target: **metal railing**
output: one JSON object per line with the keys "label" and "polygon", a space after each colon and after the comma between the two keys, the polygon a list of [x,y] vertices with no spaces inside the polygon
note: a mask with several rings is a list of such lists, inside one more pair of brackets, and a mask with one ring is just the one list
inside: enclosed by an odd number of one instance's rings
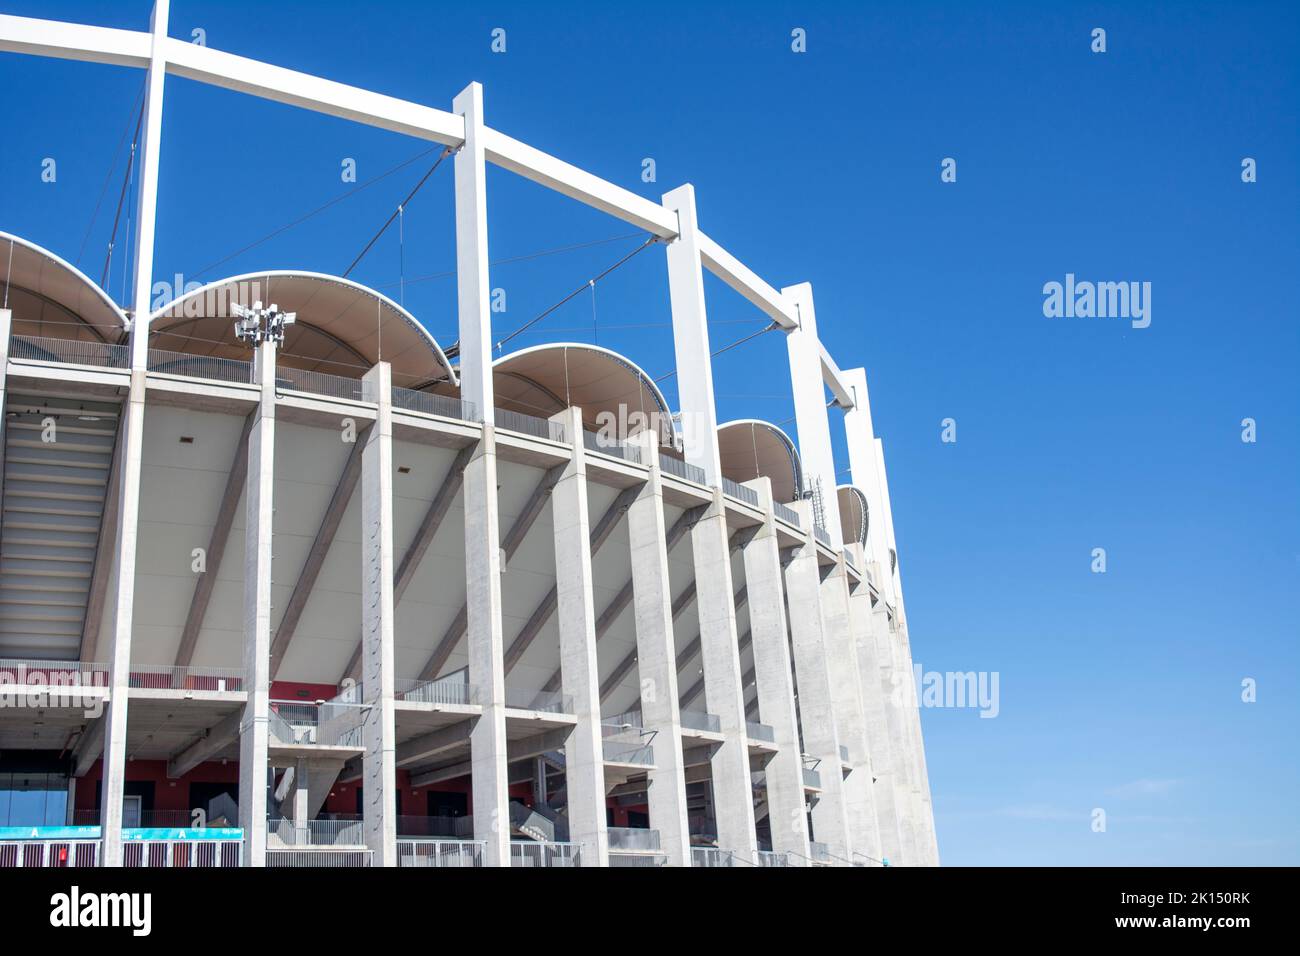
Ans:
{"label": "metal railing", "polygon": [[564,423],[499,408],[494,411],[494,420],[497,427],[543,439],[563,443],[566,439]]}
{"label": "metal railing", "polygon": [[0,869],[19,868],[97,867],[100,841],[96,840],[42,840],[0,841]]}
{"label": "metal railing", "polygon": [[606,736],[631,730],[643,730],[643,718],[641,710],[631,710],[620,714],[602,716],[601,721],[602,729]]}
{"label": "metal railing", "polygon": [[609,438],[596,433],[584,430],[583,435],[584,447],[588,450],[638,464],[642,464],[641,449],[637,446],[631,445],[619,439]]}
{"label": "metal railing", "polygon": [[362,746],[362,723],[366,706],[349,701],[335,700],[319,704],[296,701],[272,701],[268,722],[269,731],[282,745],[311,744],[319,746],[336,746],[358,748]]}
{"label": "metal railing", "polygon": [[757,863],[760,868],[783,867],[790,867],[788,854],[779,852],[759,850],[757,854]]}
{"label": "metal railing", "polygon": [[801,523],[799,514],[795,511],[784,504],[774,501],[773,506],[775,517],[797,528],[801,528]]}
{"label": "metal railing", "polygon": [[580,844],[570,843],[526,841],[511,841],[511,867],[549,868],[554,867],[577,867],[580,862]]}
{"label": "metal railing", "polygon": [[396,822],[396,831],[398,839],[421,840],[443,838],[454,838],[460,842],[471,837],[474,831],[473,816],[427,815],[429,816],[399,815]]}
{"label": "metal railing", "polygon": [[747,736],[752,739],[773,743],[775,742],[775,735],[774,728],[766,724],[755,722],[746,722],[746,728]]}
{"label": "metal railing", "polygon": [[820,525],[814,524],[813,532],[816,540],[826,547],[833,548],[830,536],[826,529]]}
{"label": "metal railing", "polygon": [[661,847],[659,831],[655,829],[619,827],[607,827],[609,847],[610,851],[635,852],[655,852],[660,851]]}
{"label": "metal railing", "polygon": [[724,476],[721,481],[724,493],[743,501],[757,508],[760,504],[759,494],[754,489],[744,486]]}
{"label": "metal railing", "polygon": [[338,868],[371,867],[372,851],[359,849],[348,850],[267,849],[264,864],[269,868]]}
{"label": "metal railing", "polygon": [[395,698],[399,700],[424,703],[465,705],[478,704],[479,694],[476,686],[466,683],[462,675],[457,674],[429,681],[399,679],[395,681]]}
{"label": "metal railing", "polygon": [[134,665],[128,676],[128,686],[137,689],[173,689],[219,691],[239,691],[244,689],[243,669],[192,666],[178,667],[166,665]]}
{"label": "metal railing", "polygon": [[242,384],[253,384],[253,363],[219,356],[207,356],[150,348],[147,353],[147,371],[156,373]]}
{"label": "metal railing", "polygon": [[679,722],[681,727],[700,731],[720,733],[720,719],[715,715],[703,712],[680,710],[679,715]]}
{"label": "metal railing", "polygon": [[123,847],[123,866],[130,868],[238,868],[242,862],[242,840],[222,840],[204,841],[182,840],[143,840],[124,842]]}
{"label": "metal railing", "polygon": [[88,341],[30,336],[12,336],[9,345],[9,359],[80,365],[125,370],[130,368],[130,346]]}
{"label": "metal railing", "polygon": [[373,388],[370,383],[363,380],[285,366],[276,366],[276,389],[302,392],[350,401],[367,402],[374,402]]}
{"label": "metal railing", "polygon": [[664,454],[660,454],[659,458],[661,470],[682,479],[701,485],[706,484],[706,478],[704,470],[697,466],[685,462]]}
{"label": "metal railing", "polygon": [[538,690],[534,691],[507,688],[505,694],[505,706],[509,708],[550,713],[574,714],[573,696],[555,692]]}
{"label": "metal railing", "polygon": [[666,866],[668,858],[661,854],[639,853],[620,853],[611,851],[608,857],[608,865],[613,868],[642,867],[652,868]]}
{"label": "metal railing", "polygon": [[398,867],[423,867],[446,868],[483,867],[486,845],[485,841],[449,840],[411,840],[399,839],[397,843]]}
{"label": "metal railing", "polygon": [[31,659],[0,658],[0,684],[37,685],[67,687],[106,687],[108,683],[109,668],[107,664],[84,663],[73,661],[58,661]]}
{"label": "metal railing", "polygon": [[391,393],[392,407],[401,410],[419,412],[464,421],[478,421],[477,412],[474,403],[460,399],[393,385]]}
{"label": "metal railing", "polygon": [[328,819],[315,819],[297,822],[284,818],[268,818],[268,838],[273,837],[286,847],[318,847],[365,846],[364,821],[356,816],[350,818]]}
{"label": "metal railing", "polygon": [[732,851],[709,847],[691,847],[691,867],[733,867],[737,865]]}
{"label": "metal railing", "polygon": [[654,766],[653,746],[638,740],[624,740],[607,738],[602,741],[602,754],[604,762],[650,767]]}

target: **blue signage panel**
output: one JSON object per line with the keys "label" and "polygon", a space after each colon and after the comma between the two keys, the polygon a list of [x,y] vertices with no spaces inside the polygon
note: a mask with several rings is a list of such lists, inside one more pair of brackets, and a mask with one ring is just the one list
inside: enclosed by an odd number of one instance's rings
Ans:
{"label": "blue signage panel", "polygon": [[[123,841],[188,841],[192,842],[242,840],[242,828],[213,827],[209,828],[122,828]],[[33,826],[29,827],[0,827],[0,840],[35,840],[39,841],[60,840],[99,840],[101,835],[99,826]]]}

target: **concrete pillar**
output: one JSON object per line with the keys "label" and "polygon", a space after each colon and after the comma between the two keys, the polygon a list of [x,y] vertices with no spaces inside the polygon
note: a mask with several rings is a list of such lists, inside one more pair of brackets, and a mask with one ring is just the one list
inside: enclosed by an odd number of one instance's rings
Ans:
{"label": "concrete pillar", "polygon": [[799,327],[786,336],[799,447],[806,491],[818,490],[822,505],[821,523],[835,543],[843,541],[836,495],[837,485],[827,412],[826,393],[821,364],[821,344],[818,336],[811,284],[803,283],[782,289],[782,294],[799,317]]}
{"label": "concrete pillar", "polygon": [[556,614],[559,633],[561,692],[572,697],[577,722],[565,745],[565,772],[570,840],[581,845],[581,866],[608,866],[603,747],[600,706],[600,680],[596,648],[593,573],[591,564],[590,527],[581,410],[571,407],[555,418],[562,420],[573,449],[571,461],[551,492],[556,573]]}
{"label": "concrete pillar", "polygon": [[292,819],[295,827],[308,831],[307,822],[310,817],[309,785],[310,773],[308,761],[304,758],[299,758],[293,768],[294,774],[292,784]]}
{"label": "concrete pillar", "polygon": [[922,822],[928,815],[928,785],[922,782],[921,767],[924,757],[920,741],[910,651],[901,650],[901,639],[888,619],[887,606],[902,611],[896,588],[896,575],[891,558],[893,543],[882,449],[874,434],[869,392],[864,369],[855,368],[842,373],[854,398],[854,407],[845,413],[846,438],[853,484],[864,493],[868,502],[868,532],[865,564],[880,597],[871,614],[877,657],[880,666],[885,715],[890,734],[902,864],[923,866],[935,857],[928,847],[932,825]]}
{"label": "concrete pillar", "polygon": [[470,734],[475,839],[487,841],[485,863],[489,866],[510,866],[510,838],[501,608],[500,546],[495,447],[491,325],[486,206],[486,172],[482,86],[472,82],[453,100],[453,112],[465,118],[465,142],[454,158],[458,315],[460,344],[459,373],[462,400],[471,402],[485,424],[480,442],[464,471],[466,598],[469,681],[476,686],[483,712]]}
{"label": "concrete pillar", "polygon": [[652,736],[655,768],[648,773],[648,801],[651,826],[659,831],[661,846],[670,866],[689,866],[691,862],[681,736],[675,642],[671,609],[672,603],[656,432],[646,431],[630,440],[640,442],[650,465],[648,479],[628,509],[628,519],[637,646],[637,659],[644,730]]}
{"label": "concrete pillar", "polygon": [[[912,733],[906,710],[911,696],[910,674],[896,671],[897,656],[885,598],[882,591],[870,614],[871,636],[879,673],[878,682],[885,721],[890,743],[890,763],[899,834],[899,856],[890,862],[907,866],[921,865],[917,831],[919,802],[915,797],[911,781],[913,770],[911,765]],[[871,561],[868,565],[874,582],[881,581],[880,567]]]}
{"label": "concrete pillar", "polygon": [[[6,308],[0,308],[0,466],[3,462],[3,454],[6,447],[5,439],[7,366],[10,348],[10,340],[12,329],[12,311]],[[0,502],[3,501],[4,478],[3,467],[0,467]]]}
{"label": "concrete pillar", "polygon": [[686,184],[663,195],[663,206],[677,214],[679,235],[666,246],[666,250],[684,457],[687,462],[704,469],[707,485],[719,485],[721,478],[716,412],[711,367],[711,356],[698,235],[698,226],[693,185]]}
{"label": "concrete pillar", "polygon": [[851,859],[852,850],[839,752],[839,742],[831,686],[829,648],[822,622],[820,576],[816,546],[812,531],[812,506],[807,500],[790,505],[800,516],[805,539],[786,568],[785,577],[797,687],[797,696],[804,751],[817,760],[822,792],[812,812],[813,839],[827,845],[831,854],[840,862]]}
{"label": "concrete pillar", "polygon": [[757,843],[754,822],[753,795],[749,765],[743,685],[740,668],[729,538],[723,493],[715,486],[712,503],[691,530],[705,697],[709,712],[718,718],[724,739],[711,756],[712,789],[719,848],[756,864]]}
{"label": "concrete pillar", "polygon": [[803,867],[808,861],[808,828],[802,777],[802,767],[779,544],[774,523],[770,480],[766,476],[744,483],[758,492],[765,516],[762,528],[742,549],[749,609],[751,641],[760,720],[773,729],[777,751],[765,767],[769,821],[773,851],[787,854],[790,864]]}
{"label": "concrete pillar", "polygon": [[491,322],[486,197],[486,164],[483,140],[483,87],[475,81],[453,99],[453,112],[465,118],[465,142],[453,159],[457,269],[457,288],[460,350],[458,370],[462,400],[472,402],[482,421],[492,423],[494,419]]}
{"label": "concrete pillar", "polygon": [[138,520],[148,342],[148,322],[151,300],[154,240],[164,81],[166,70],[164,51],[167,40],[169,0],[155,0],[151,21],[151,60],[146,72],[144,109],[138,169],[132,295],[134,308],[130,336],[131,383],[118,425],[125,432],[121,446],[117,535],[117,572],[114,578],[115,597],[109,666],[110,697],[103,718],[105,729],[101,790],[102,866],[121,866],[123,855],[121,835],[123,793],[126,773],[126,742]]}
{"label": "concrete pillar", "polygon": [[244,833],[243,866],[265,866],[267,807],[268,731],[269,704],[274,462],[276,402],[275,390],[276,346],[269,338],[257,346],[254,363],[255,382],[260,386],[260,400],[249,435],[247,481],[245,495],[244,636],[243,657],[244,683],[248,694],[240,727],[239,816]]}
{"label": "concrete pillar", "polygon": [[895,611],[895,636],[896,670],[899,675],[905,675],[909,704],[905,711],[909,721],[911,739],[910,756],[912,771],[911,784],[919,800],[917,829],[919,855],[926,865],[937,866],[939,862],[930,788],[913,671],[913,663],[901,582],[888,481],[881,440],[876,439],[874,445],[876,464],[883,508],[884,532],[890,556],[882,569]]}
{"label": "concrete pillar", "polygon": [[497,489],[497,470],[494,427],[485,423],[482,437],[465,469],[463,481],[464,506],[467,631],[469,682],[476,688],[482,711],[471,732],[472,793],[475,839],[487,842],[485,866],[510,866],[510,832],[502,625],[501,557]]}
{"label": "concrete pillar", "polygon": [[377,418],[366,438],[361,465],[362,521],[362,664],[363,814],[366,845],[371,849],[373,866],[397,866],[394,679],[394,579],[393,530],[391,365],[381,362],[364,377],[369,399],[377,403]]}
{"label": "concrete pillar", "polygon": [[882,682],[881,660],[876,641],[877,634],[872,611],[870,589],[865,577],[869,566],[860,543],[849,545],[857,567],[863,570],[864,579],[850,594],[850,616],[853,639],[856,648],[860,687],[871,772],[874,778],[874,803],[880,842],[880,858],[894,866],[905,862],[899,816],[903,805],[900,801],[899,778],[895,764],[895,742],[891,737],[900,730],[891,730],[891,721],[886,712],[886,684]]}
{"label": "concrete pillar", "polygon": [[881,859],[880,837],[875,805],[871,756],[869,751],[860,680],[860,667],[850,614],[849,584],[842,551],[831,573],[821,582],[823,625],[828,657],[830,685],[840,745],[847,749],[850,772],[844,783],[846,806],[854,863]]}

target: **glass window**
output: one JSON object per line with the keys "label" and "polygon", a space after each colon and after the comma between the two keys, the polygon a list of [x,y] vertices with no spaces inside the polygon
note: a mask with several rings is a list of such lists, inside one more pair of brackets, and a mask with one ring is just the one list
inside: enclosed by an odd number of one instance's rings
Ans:
{"label": "glass window", "polygon": [[58,826],[67,823],[68,778],[64,774],[40,772],[0,772],[0,826]]}

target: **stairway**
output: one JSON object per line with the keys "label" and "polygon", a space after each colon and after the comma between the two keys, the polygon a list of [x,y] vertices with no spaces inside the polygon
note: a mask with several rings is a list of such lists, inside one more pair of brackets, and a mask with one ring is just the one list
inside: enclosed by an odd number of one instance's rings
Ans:
{"label": "stairway", "polygon": [[86,608],[116,440],[119,404],[10,393],[6,396],[4,441],[3,502],[0,517],[0,657],[75,661],[80,653]]}

